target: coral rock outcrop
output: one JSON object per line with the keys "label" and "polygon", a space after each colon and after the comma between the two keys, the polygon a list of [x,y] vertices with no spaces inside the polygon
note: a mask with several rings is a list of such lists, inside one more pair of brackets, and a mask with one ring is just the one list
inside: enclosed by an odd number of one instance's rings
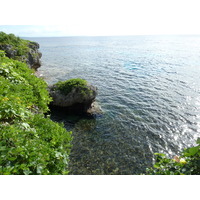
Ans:
{"label": "coral rock outcrop", "polygon": [[56,84],[52,86],[49,86],[49,93],[53,100],[51,104],[53,106],[59,107],[65,109],[81,112],[87,112],[88,109],[90,109],[97,95],[97,87],[90,85],[92,84],[87,83],[84,85],[78,85],[71,87],[70,91],[65,94],[60,90],[58,88]]}

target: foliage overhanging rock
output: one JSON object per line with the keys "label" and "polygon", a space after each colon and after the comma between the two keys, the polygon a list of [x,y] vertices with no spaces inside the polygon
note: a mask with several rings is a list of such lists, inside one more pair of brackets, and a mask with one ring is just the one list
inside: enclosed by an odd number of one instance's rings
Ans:
{"label": "foliage overhanging rock", "polygon": [[7,57],[26,63],[29,67],[35,70],[41,66],[41,62],[40,59],[42,55],[40,51],[39,53],[39,45],[38,43],[27,40],[25,40],[15,36],[14,34],[7,34],[3,32],[0,32],[0,50],[6,51],[5,52]]}
{"label": "foliage overhanging rock", "polygon": [[51,96],[53,100],[51,103],[52,106],[62,107],[62,108],[79,111],[80,112],[87,112],[87,110],[92,107],[91,106],[95,99],[97,94],[97,87],[93,86],[90,84],[85,80],[77,78],[78,79],[72,79],[65,81],[61,82],[61,81],[52,86],[49,87],[50,96]]}
{"label": "foliage overhanging rock", "polygon": [[[45,113],[49,110],[48,105],[51,100],[47,89],[47,85],[45,81],[39,78],[34,75],[34,70],[29,68],[26,63],[18,61],[24,56],[26,56],[26,46],[28,50],[30,46],[24,44],[31,45],[33,50],[38,48],[39,46],[32,42],[27,42],[14,36],[13,34],[8,35],[0,33],[0,44],[4,43],[8,43],[8,49],[13,49],[6,52],[1,50],[0,51],[0,131],[0,175],[37,174],[68,174],[68,167],[69,155],[71,147],[71,132],[66,131],[63,125],[55,122],[51,121],[49,117],[45,117],[44,113]],[[10,53],[14,60],[6,56]]]}

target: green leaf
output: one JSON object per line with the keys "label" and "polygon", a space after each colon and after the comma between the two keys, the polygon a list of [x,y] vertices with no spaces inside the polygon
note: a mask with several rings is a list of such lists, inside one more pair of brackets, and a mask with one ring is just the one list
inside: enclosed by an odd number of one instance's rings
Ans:
{"label": "green leaf", "polygon": [[21,123],[21,127],[22,126],[26,129],[30,128],[30,125],[29,124],[24,122],[25,123]]}
{"label": "green leaf", "polygon": [[8,148],[6,146],[0,146],[0,151],[4,151]]}
{"label": "green leaf", "polygon": [[199,146],[195,147],[193,147],[189,149],[189,152],[191,156],[195,155],[198,151],[199,150]]}
{"label": "green leaf", "polygon": [[28,169],[27,169],[23,170],[23,171],[25,175],[28,175],[32,172]]}
{"label": "green leaf", "polygon": [[196,142],[198,144],[200,144],[200,138],[198,138]]}
{"label": "green leaf", "polygon": [[37,166],[37,174],[41,174],[43,169],[43,167],[41,166]]}
{"label": "green leaf", "polygon": [[154,153],[154,155],[158,156],[165,157],[166,155],[162,153]]}

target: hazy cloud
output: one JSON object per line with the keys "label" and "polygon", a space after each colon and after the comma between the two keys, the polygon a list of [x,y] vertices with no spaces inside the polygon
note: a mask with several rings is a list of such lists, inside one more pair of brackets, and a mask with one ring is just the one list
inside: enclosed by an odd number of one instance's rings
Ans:
{"label": "hazy cloud", "polygon": [[[1,31],[14,33],[20,36],[60,36],[83,35],[130,35],[153,34],[200,34],[200,30],[199,21],[200,17],[199,6],[199,0],[116,0],[65,0],[47,1],[36,0],[29,5],[27,0],[10,0],[1,2],[0,23],[5,25],[0,27]],[[21,25],[5,26],[6,24],[14,24],[14,22]],[[22,24],[34,24],[31,26],[26,26]]]}

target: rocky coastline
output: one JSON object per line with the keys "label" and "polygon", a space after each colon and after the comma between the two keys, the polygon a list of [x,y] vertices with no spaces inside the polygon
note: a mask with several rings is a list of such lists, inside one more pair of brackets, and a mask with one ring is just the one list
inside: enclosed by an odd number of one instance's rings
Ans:
{"label": "rocky coastline", "polygon": [[[56,90],[56,84],[50,86],[49,84],[48,88],[49,94],[52,98],[52,103],[51,101],[50,108],[54,107],[54,109],[58,109],[61,108],[62,110],[75,112],[78,113],[87,113],[93,115],[98,113],[98,114],[102,112],[100,107],[96,102],[95,104],[95,99],[98,93],[97,92],[97,88],[86,81],[84,88],[79,84],[72,87],[70,92],[67,94],[63,94],[60,90]],[[20,56],[19,49],[15,48],[15,46],[10,44],[0,44],[0,50],[3,50],[6,54],[6,56],[12,59],[21,61],[27,64],[29,68],[34,69],[35,73],[35,75],[39,78],[38,72],[37,69],[42,66],[41,61],[42,54],[39,50],[40,46],[37,42],[28,41],[26,45],[23,48],[25,49],[24,53]],[[77,82],[78,83],[82,81],[80,78]]]}
{"label": "rocky coastline", "polygon": [[[52,120],[47,114],[49,111],[49,105],[51,99],[47,90],[47,83],[43,80],[34,74],[38,66],[33,63],[38,63],[37,60],[30,57],[41,56],[41,54],[34,55],[39,46],[34,44],[30,46],[30,41],[21,39],[13,34],[7,34],[0,31],[0,86],[0,140],[1,142],[0,147],[1,151],[0,162],[0,175],[54,175],[67,174],[69,173],[68,166],[72,139],[71,132],[66,130],[62,124]],[[27,65],[26,60],[30,63],[30,66]],[[5,49],[8,49],[6,54]]]}
{"label": "rocky coastline", "polygon": [[24,62],[28,65],[29,68],[36,70],[41,66],[41,62],[40,60],[42,56],[42,54],[39,50],[40,45],[36,42],[30,42],[32,41],[28,42],[27,41],[26,50],[22,55],[20,55],[19,50],[12,45],[10,44],[0,44],[0,50],[3,50],[6,54],[7,57],[13,59],[18,60]]}

